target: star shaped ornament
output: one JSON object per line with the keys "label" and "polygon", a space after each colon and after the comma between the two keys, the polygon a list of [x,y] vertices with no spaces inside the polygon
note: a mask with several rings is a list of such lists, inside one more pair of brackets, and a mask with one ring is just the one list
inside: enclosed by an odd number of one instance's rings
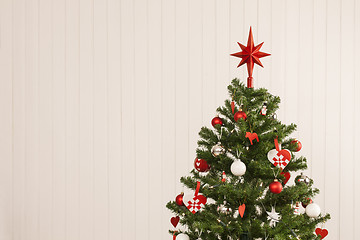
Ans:
{"label": "star shaped ornament", "polygon": [[267,219],[270,220],[270,224],[269,222],[270,227],[275,227],[277,222],[279,222],[281,218],[280,214],[276,212],[274,207],[272,206],[271,212],[266,211],[266,212],[268,215]]}
{"label": "star shaped ornament", "polygon": [[254,65],[254,63],[258,64],[259,66],[263,67],[262,62],[261,64],[260,58],[267,56],[271,55],[270,54],[262,52],[260,52],[260,48],[262,47],[263,43],[261,43],[254,47],[254,43],[251,26],[250,28],[249,35],[248,39],[247,46],[245,46],[238,42],[239,45],[242,51],[240,52],[234,53],[230,55],[233,56],[238,57],[242,59],[238,66],[239,67],[244,64],[246,63],[247,64],[248,76],[247,87],[249,88],[253,88],[253,80],[252,76]]}

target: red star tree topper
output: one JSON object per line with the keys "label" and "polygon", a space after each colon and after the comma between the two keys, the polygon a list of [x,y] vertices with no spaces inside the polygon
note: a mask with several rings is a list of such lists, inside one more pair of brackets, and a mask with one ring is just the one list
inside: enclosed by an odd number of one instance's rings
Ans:
{"label": "red star tree topper", "polygon": [[247,87],[249,88],[253,88],[253,79],[252,75],[254,66],[254,63],[258,64],[259,66],[263,67],[262,62],[261,64],[260,58],[267,56],[271,55],[270,54],[262,52],[259,51],[262,46],[264,42],[254,47],[254,43],[251,26],[250,28],[249,35],[248,39],[247,46],[245,46],[238,42],[239,45],[242,51],[230,55],[233,56],[238,57],[242,59],[238,66],[239,67],[244,64],[246,63],[247,65],[248,74]]}

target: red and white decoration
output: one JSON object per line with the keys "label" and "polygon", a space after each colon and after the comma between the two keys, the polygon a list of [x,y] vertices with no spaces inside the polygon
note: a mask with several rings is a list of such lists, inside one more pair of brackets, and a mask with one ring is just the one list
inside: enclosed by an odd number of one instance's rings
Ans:
{"label": "red and white decoration", "polygon": [[195,195],[192,199],[185,203],[185,206],[194,214],[200,210],[200,209],[204,207],[207,201],[207,198],[203,195],[198,195],[200,187],[200,182],[197,182],[197,186],[196,188]]}
{"label": "red and white decoration", "polygon": [[251,144],[252,146],[253,144],[253,140],[255,140],[256,138],[257,142],[259,142],[259,138],[257,134],[256,133],[246,132],[245,138],[246,137],[247,139],[248,137]]}
{"label": "red and white decoration", "polygon": [[245,46],[238,42],[239,45],[242,51],[237,53],[231,54],[231,56],[234,56],[242,59],[238,66],[239,67],[244,64],[246,63],[247,65],[248,74],[247,85],[248,88],[253,88],[253,79],[252,75],[254,66],[254,63],[262,67],[263,67],[262,62],[261,64],[260,58],[265,57],[270,55],[270,54],[262,52],[260,52],[260,48],[262,47],[263,43],[259,44],[255,46],[254,43],[251,26],[250,28],[249,35],[248,39],[247,46]]}
{"label": "red and white decoration", "polygon": [[285,178],[283,182],[284,185],[286,185],[286,184],[289,180],[291,176],[292,175],[288,172],[281,172],[280,175],[283,175]]}
{"label": "red and white decoration", "polygon": [[274,139],[275,147],[277,149],[273,149],[268,152],[268,159],[276,168],[276,166],[280,168],[282,170],[286,167],[291,160],[291,153],[290,151],[286,149],[280,150],[280,149],[277,138]]}
{"label": "red and white decoration", "polygon": [[194,162],[194,166],[197,171],[201,172],[205,172],[209,171],[210,167],[207,163],[207,161],[203,159],[200,159],[196,158]]}
{"label": "red and white decoration", "polygon": [[315,228],[317,229],[315,231],[316,235],[320,235],[322,240],[324,238],[328,235],[328,230],[319,228]]}
{"label": "red and white decoration", "polygon": [[291,144],[295,146],[296,148],[295,152],[296,151],[297,152],[301,150],[302,146],[301,142],[299,140],[295,139],[296,140],[291,141]]}
{"label": "red and white decoration", "polygon": [[180,219],[180,217],[178,216],[174,217],[172,217],[170,221],[171,221],[172,225],[176,228],[177,225]]}
{"label": "red and white decoration", "polygon": [[242,218],[243,218],[246,206],[244,205],[246,204],[243,204],[239,206],[238,210],[241,217]]}

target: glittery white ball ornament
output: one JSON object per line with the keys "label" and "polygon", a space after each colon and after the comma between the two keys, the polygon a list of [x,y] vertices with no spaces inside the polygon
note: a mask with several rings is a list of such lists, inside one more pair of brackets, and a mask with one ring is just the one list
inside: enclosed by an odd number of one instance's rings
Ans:
{"label": "glittery white ball ornament", "polygon": [[177,234],[176,240],[190,240],[189,236],[187,234],[181,233],[178,235]]}
{"label": "glittery white ball ornament", "polygon": [[313,217],[314,218],[319,216],[321,212],[320,206],[315,203],[312,203],[308,205],[305,209],[306,214],[310,217]]}
{"label": "glittery white ball ornament", "polygon": [[246,170],[246,165],[241,161],[234,161],[231,166],[231,171],[233,175],[237,176],[241,176],[245,174]]}

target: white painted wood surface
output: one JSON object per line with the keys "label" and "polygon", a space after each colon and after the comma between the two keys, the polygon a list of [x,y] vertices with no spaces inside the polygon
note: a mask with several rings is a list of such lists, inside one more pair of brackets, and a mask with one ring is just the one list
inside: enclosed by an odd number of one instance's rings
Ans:
{"label": "white painted wood surface", "polygon": [[246,78],[246,68],[236,69],[239,60],[228,55],[239,50],[236,41],[246,43],[249,27],[253,27],[255,43],[265,42],[262,49],[273,56],[262,59],[265,69],[256,67],[254,72],[255,86],[267,88],[282,99],[278,117],[286,123],[298,123],[298,131],[293,135],[303,142],[302,154],[309,159],[309,169],[305,172],[313,178],[321,192],[316,199],[323,211],[331,213],[332,219],[325,226],[329,231],[328,239],[355,239],[360,225],[360,191],[359,166],[360,70],[360,3],[355,0],[243,0],[193,0],[0,0],[0,7],[0,197],[0,240],[19,240],[158,239],[171,239],[166,230],[172,227],[169,221],[171,214],[164,205],[183,190],[178,178],[191,171],[194,158],[198,131],[203,124],[209,126],[216,109],[228,97],[226,87],[233,77]]}

